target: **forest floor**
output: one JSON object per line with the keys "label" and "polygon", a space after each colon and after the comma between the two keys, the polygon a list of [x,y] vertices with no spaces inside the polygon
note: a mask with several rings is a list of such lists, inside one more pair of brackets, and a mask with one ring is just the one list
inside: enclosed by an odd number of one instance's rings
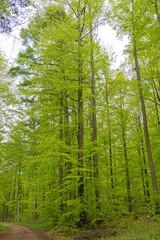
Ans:
{"label": "forest floor", "polygon": [[70,234],[63,234],[57,230],[56,234],[56,229],[52,229],[53,233],[52,234],[50,233],[54,240],[109,240],[160,240],[160,216],[151,217],[146,215],[129,215],[131,216],[118,217],[114,219],[109,219],[107,220],[97,228],[93,228],[86,230],[78,230],[74,233]]}
{"label": "forest floor", "polygon": [[0,232],[0,240],[99,240],[108,240],[106,239],[113,240],[160,240],[160,217],[153,218],[146,216],[127,216],[119,219],[108,220],[97,228],[93,228],[86,230],[78,230],[73,233],[70,232],[66,233],[55,228],[50,229],[46,231],[41,231],[29,228],[24,226],[12,225],[6,224],[10,228]]}

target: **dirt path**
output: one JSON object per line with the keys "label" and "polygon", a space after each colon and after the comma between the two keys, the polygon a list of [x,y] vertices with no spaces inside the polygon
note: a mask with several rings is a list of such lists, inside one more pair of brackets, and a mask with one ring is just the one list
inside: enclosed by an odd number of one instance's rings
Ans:
{"label": "dirt path", "polygon": [[42,232],[35,230],[30,229],[26,227],[17,225],[14,225],[2,224],[9,227],[9,230],[6,230],[0,233],[0,240],[49,240],[47,236]]}

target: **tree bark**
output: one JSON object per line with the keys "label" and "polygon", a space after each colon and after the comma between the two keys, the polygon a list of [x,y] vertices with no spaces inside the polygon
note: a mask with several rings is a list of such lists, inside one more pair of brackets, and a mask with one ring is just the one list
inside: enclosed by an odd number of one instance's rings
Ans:
{"label": "tree bark", "polygon": [[82,209],[80,213],[80,217],[79,226],[84,226],[86,223],[86,212],[83,207],[84,203],[83,197],[84,195],[84,186],[83,167],[84,144],[84,137],[83,118],[83,79],[82,60],[81,52],[82,50],[82,37],[83,27],[81,24],[81,1],[79,0],[78,5],[77,13],[78,21],[78,170],[79,168],[78,173],[79,178],[78,183],[78,195],[80,199]]}
{"label": "tree bark", "polygon": [[141,157],[140,144],[139,145],[137,148],[137,150],[140,160],[139,158],[139,162],[141,174],[142,183],[144,195],[145,203],[146,201],[146,195],[147,197],[145,182],[144,171],[143,166],[141,161]]}
{"label": "tree bark", "polygon": [[[69,148],[71,145],[70,133],[69,124],[69,112],[68,103],[67,94],[65,94],[65,134],[66,140],[66,144]],[[66,165],[68,171],[68,175],[70,176],[72,172],[72,162],[70,161],[68,161]],[[70,189],[69,193],[69,197],[70,199],[74,199],[75,198],[74,194],[74,190],[72,189]],[[68,149],[67,154],[69,155],[68,157],[70,156],[70,152]],[[71,184],[72,179],[73,178],[69,178]]]}
{"label": "tree bark", "polygon": [[109,105],[108,92],[107,79],[106,81],[106,96],[107,110],[108,126],[108,132],[109,148],[109,166],[110,170],[111,182],[111,187],[113,190],[114,186],[113,173],[113,168],[112,153],[112,146],[111,131],[111,127],[110,116]]}
{"label": "tree bark", "polygon": [[127,150],[126,139],[126,133],[125,128],[124,117],[122,113],[122,117],[122,140],[124,153],[125,163],[126,180],[127,195],[128,203],[128,208],[129,212],[132,212],[132,207],[131,196],[130,181],[129,169],[128,162]]}
{"label": "tree bark", "polygon": [[160,125],[159,111],[156,97],[154,88],[153,87],[153,92],[154,98],[155,108],[157,119],[157,124]]}
{"label": "tree bark", "polygon": [[150,198],[149,186],[148,177],[148,173],[146,165],[146,159],[144,145],[144,141],[142,135],[142,130],[141,125],[140,116],[138,116],[138,121],[139,125],[138,125],[141,136],[140,141],[140,149],[142,153],[143,159],[144,171],[145,177],[146,191],[147,195],[146,195],[149,200]]}
{"label": "tree bark", "polygon": [[38,219],[37,208],[37,193],[35,193],[35,204],[34,215],[34,219],[37,220]]}
{"label": "tree bark", "polygon": [[5,222],[8,218],[8,203],[10,200],[10,194],[11,193],[7,194],[5,198],[6,198],[6,203],[5,203],[3,208],[4,210],[3,219]]}
{"label": "tree bark", "polygon": [[20,205],[21,191],[21,186],[20,179],[18,180],[17,193],[17,202],[16,217],[16,221],[19,222],[20,220]]}
{"label": "tree bark", "polygon": [[[63,204],[63,158],[61,154],[60,158],[59,169],[60,177],[59,182],[60,180],[60,208],[62,214],[63,212],[64,207]],[[62,148],[63,136],[63,93],[61,93],[61,99],[60,103],[61,101],[60,112],[60,140],[61,148],[60,146],[61,150],[60,149],[62,155],[63,150]]]}
{"label": "tree bark", "polygon": [[90,57],[91,75],[91,88],[92,92],[91,103],[92,114],[91,118],[92,120],[91,122],[93,131],[92,134],[92,139],[94,151],[93,158],[94,173],[93,175],[96,183],[95,186],[95,194],[97,201],[100,197],[100,192],[99,187],[97,184],[99,177],[98,160],[98,156],[96,148],[97,148],[97,122],[96,109],[96,105],[95,88],[95,77],[94,60],[94,56],[93,41],[92,22],[90,25],[90,34],[91,52]]}

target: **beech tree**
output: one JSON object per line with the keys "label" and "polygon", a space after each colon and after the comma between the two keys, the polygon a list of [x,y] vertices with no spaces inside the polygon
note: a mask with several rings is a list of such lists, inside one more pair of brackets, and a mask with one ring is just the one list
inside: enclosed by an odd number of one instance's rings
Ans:
{"label": "beech tree", "polygon": [[111,3],[115,5],[114,9],[118,10],[119,14],[114,15],[114,17],[115,15],[117,20],[121,22],[121,26],[120,27],[121,31],[130,34],[131,38],[131,45],[133,50],[131,54],[134,58],[134,62],[139,92],[140,98],[141,107],[143,118],[143,123],[145,139],[146,146],[149,165],[152,179],[152,183],[153,189],[156,195],[158,195],[158,189],[157,182],[154,165],[152,157],[149,134],[148,132],[148,128],[146,110],[143,91],[141,74],[140,72],[140,68],[138,54],[139,45],[139,41],[145,37],[145,33],[141,29],[142,25],[148,26],[149,25],[151,20],[154,21],[152,17],[149,16],[148,19],[143,13],[144,10],[146,13],[146,7],[148,10],[148,16],[150,13],[149,8],[147,7],[152,6],[139,2],[141,1],[135,1],[131,1],[122,3],[118,1]]}
{"label": "beech tree", "polygon": [[[117,69],[111,69],[111,57],[105,48],[101,46],[96,33],[97,27],[106,20],[105,1],[87,1],[83,0],[69,1],[63,1],[56,1],[36,13],[26,29],[22,29],[20,34],[23,42],[23,49],[18,55],[16,65],[10,69],[9,74],[18,82],[17,91],[17,113],[21,111],[22,115],[13,124],[6,140],[1,142],[1,164],[0,173],[1,185],[0,216],[1,220],[45,222],[65,228],[95,226],[106,218],[125,215],[132,212],[140,213],[153,212],[156,203],[156,212],[158,212],[158,184],[160,170],[158,162],[159,154],[159,82],[158,39],[156,34],[159,24],[158,18],[159,14],[158,2],[136,0],[124,1],[110,1],[107,9],[111,10],[107,17],[120,35],[128,34],[130,42],[126,50],[129,59]],[[2,102],[6,100],[2,96]],[[3,123],[7,126],[7,120]],[[141,14],[146,11],[147,15]],[[158,174],[156,178],[155,169]]]}
{"label": "beech tree", "polygon": [[[69,125],[68,101],[74,102],[73,97],[76,99],[76,95],[72,91],[77,91],[77,104],[75,105],[77,114],[77,126],[75,126],[78,130],[77,134],[78,146],[78,171],[79,179],[77,183],[78,189],[78,195],[76,197],[79,202],[80,198],[81,208],[79,208],[80,214],[80,225],[86,224],[87,220],[87,216],[84,211],[86,203],[85,198],[85,193],[86,195],[84,184],[85,171],[81,171],[84,167],[83,161],[84,149],[84,140],[83,126],[84,122],[83,117],[83,92],[86,87],[86,82],[90,83],[86,77],[89,73],[87,67],[83,66],[85,61],[91,61],[92,77],[92,91],[95,92],[94,82],[93,55],[93,51],[91,46],[91,56],[90,53],[90,42],[93,44],[90,38],[90,28],[86,28],[89,26],[90,19],[87,20],[87,9],[90,15],[89,9],[85,2],[83,3],[79,3],[73,15],[73,9],[71,7],[71,12],[75,19],[72,24],[67,22],[70,18],[61,7],[49,7],[45,18],[41,18],[40,16],[36,16],[35,21],[30,27],[28,32],[24,30],[21,32],[27,44],[27,36],[29,40],[33,38],[34,49],[28,46],[26,53],[20,53],[18,62],[22,64],[27,63],[29,69],[31,66],[34,70],[33,77],[31,73],[30,82],[26,82],[26,86],[31,86],[34,91],[28,91],[29,95],[33,94],[33,96],[38,93],[35,89],[39,88],[43,95],[38,95],[37,104],[43,105],[42,111],[46,112],[44,103],[46,102],[45,100],[46,96],[49,104],[53,105],[53,99],[49,97],[47,88],[49,87],[59,107],[53,108],[53,111],[58,113],[59,121],[59,128],[60,148],[61,156],[59,161],[60,185],[61,211],[65,215],[65,191],[64,187],[65,185],[66,161],[63,156],[65,154],[64,147],[66,143],[69,148],[72,143],[65,140],[65,135],[67,134],[69,138],[69,129],[63,126],[65,122]],[[95,197],[98,201],[99,192],[97,184],[98,176],[98,161],[93,159],[92,167],[94,164],[93,173],[93,177],[96,178],[95,193]],[[52,71],[53,75],[50,79],[52,83],[56,85],[56,89],[53,88],[51,84],[44,86],[44,80],[48,75],[48,71]],[[68,28],[67,35],[68,42],[64,41],[64,37],[60,32],[64,33],[64,29]],[[11,70],[13,75],[17,69],[19,73],[25,73],[18,67]],[[73,71],[66,65],[68,61],[72,62]],[[41,32],[37,34],[36,30],[37,24],[42,28]],[[72,32],[77,23],[77,30],[72,38]],[[94,111],[92,108],[92,118],[95,117],[95,102],[94,105]],[[95,143],[96,126],[92,126],[95,130],[93,142]],[[52,46],[53,51],[48,56],[48,50]],[[78,9],[82,9],[85,8],[84,14]],[[69,166],[69,175],[71,175],[71,166]],[[74,46],[74,42],[78,42],[78,46]],[[24,78],[22,86],[25,86],[25,79]],[[86,39],[86,44],[83,39],[84,35]],[[50,27],[50,21],[53,21],[52,25]],[[43,76],[40,81],[39,75]],[[46,56],[49,61],[46,63]],[[44,30],[43,26],[48,26]],[[77,69],[77,65],[76,60],[78,63],[78,72]],[[71,46],[71,42],[73,43],[73,47]],[[85,51],[89,54],[85,55]],[[71,106],[71,110],[73,107],[70,102]],[[72,97],[69,96],[72,93]],[[55,34],[57,30],[57,35]],[[69,191],[73,193],[70,189]]]}

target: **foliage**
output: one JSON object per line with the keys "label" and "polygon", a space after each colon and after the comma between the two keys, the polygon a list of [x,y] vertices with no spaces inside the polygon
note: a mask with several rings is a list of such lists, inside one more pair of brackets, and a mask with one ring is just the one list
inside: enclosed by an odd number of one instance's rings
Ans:
{"label": "foliage", "polygon": [[[140,0],[128,1],[109,1],[109,12],[105,12],[105,1],[80,1],[59,1],[44,8],[42,12],[37,12],[26,29],[22,29],[21,36],[24,46],[23,50],[18,54],[17,62],[9,71],[9,76],[18,82],[16,95],[18,100],[17,112],[21,112],[21,116],[13,124],[6,140],[1,142],[0,161],[0,186],[2,190],[0,194],[0,219],[6,221],[45,223],[47,225],[57,225],[67,231],[74,230],[78,228],[95,227],[106,219],[110,220],[118,217],[117,221],[125,215],[147,213],[154,215],[158,205],[157,197],[152,186],[152,172],[147,157],[148,150],[145,144],[144,123],[144,116],[141,112],[139,96],[143,93],[148,127],[149,137],[158,186],[159,187],[160,170],[159,163],[160,130],[159,105],[159,56],[157,31],[159,22],[155,18],[155,9],[152,1],[145,2]],[[117,29],[118,34],[129,34],[130,42],[126,50],[129,60],[116,70],[111,69],[110,57],[107,52],[100,44],[96,37],[96,30],[98,21],[104,21],[106,13],[110,19],[110,23]],[[134,221],[128,219],[118,226],[122,231],[127,229],[128,234],[133,234],[133,238],[146,236],[144,231],[141,236],[134,234],[129,227]],[[135,46],[138,62],[141,87],[136,78],[135,69]],[[135,232],[139,230],[140,222],[135,222]],[[2,97],[2,102],[6,100],[7,89]],[[10,102],[14,107],[14,102],[9,91]],[[147,8],[147,16],[143,14]]]}

